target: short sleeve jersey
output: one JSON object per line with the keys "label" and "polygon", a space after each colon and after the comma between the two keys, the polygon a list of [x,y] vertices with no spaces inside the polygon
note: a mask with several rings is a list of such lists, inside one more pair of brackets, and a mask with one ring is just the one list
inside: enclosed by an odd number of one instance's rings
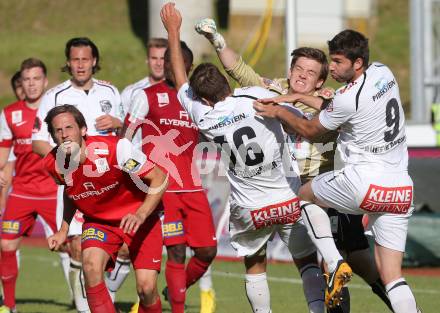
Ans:
{"label": "short sleeve jersey", "polygon": [[65,185],[65,190],[76,206],[84,215],[86,219],[104,221],[111,223],[118,223],[127,213],[135,213],[145,199],[146,194],[137,175],[139,173],[147,173],[153,166],[142,152],[134,148],[130,141],[112,136],[98,136],[94,137],[87,137],[86,142],[87,148],[87,160],[68,175],[61,172],[56,160],[57,154],[57,146],[44,158],[46,168],[60,185]]}
{"label": "short sleeve jersey", "polygon": [[196,157],[195,151],[199,138],[199,132],[197,127],[188,114],[181,106],[177,98],[177,91],[165,82],[161,82],[143,90],[135,96],[124,123],[128,126],[132,123],[141,123],[142,137],[142,148],[145,153],[150,156],[151,160],[169,174],[169,186],[166,192],[187,192],[204,190],[202,189],[200,177],[194,157]]}
{"label": "short sleeve jersey", "polygon": [[120,118],[121,99],[118,91],[115,87],[108,83],[100,80],[93,79],[93,86],[88,92],[75,88],[72,84],[70,80],[66,81],[47,91],[43,97],[37,113],[38,124],[39,122],[42,126],[39,131],[32,135],[32,140],[39,140],[51,142],[50,134],[48,133],[47,126],[44,120],[50,110],[56,106],[67,104],[75,105],[84,116],[87,124],[87,132],[89,136],[104,135],[109,135],[114,134],[112,129],[101,131],[96,130],[95,119],[103,115],[108,114],[115,117]]}
{"label": "short sleeve jersey", "polygon": [[122,105],[121,109],[122,115],[122,120],[124,119],[126,114],[128,113],[131,103],[138,92],[142,92],[142,90],[151,86],[151,84],[149,78],[150,77],[146,77],[141,80],[137,82],[126,87],[121,93],[121,100]]}
{"label": "short sleeve jersey", "polygon": [[279,122],[274,119],[267,119],[256,116],[253,107],[253,101],[258,98],[274,97],[274,93],[260,87],[253,87],[236,89],[233,96],[228,97],[223,101],[216,103],[213,108],[194,99],[192,91],[188,84],[184,84],[179,91],[178,96],[183,106],[188,112],[191,118],[198,126],[201,133],[209,140],[220,146],[229,163],[227,174],[231,187],[231,198],[243,207],[256,208],[288,200],[294,197],[300,185],[299,175],[296,171],[291,170],[291,161],[285,146],[285,135]]}
{"label": "short sleeve jersey", "polygon": [[0,119],[1,128],[0,129],[0,147],[10,148],[14,147],[14,153],[16,157],[15,172],[12,183],[12,193],[23,196],[41,198],[54,198],[56,195],[56,185],[48,174],[44,168],[42,160],[37,154],[33,153],[31,137],[33,133],[37,132],[42,124],[34,123],[37,110],[28,107],[24,101],[18,101],[4,108],[1,114]]}
{"label": "short sleeve jersey", "polygon": [[365,164],[372,165],[376,164],[382,167],[388,167],[398,170],[407,170],[408,158],[406,141],[404,112],[401,103],[398,85],[394,76],[388,67],[379,63],[372,63],[363,74],[354,81],[337,90],[335,97],[326,110],[321,111],[319,118],[321,124],[326,128],[332,130],[340,128],[340,135],[338,139],[338,148],[345,164],[361,165]]}

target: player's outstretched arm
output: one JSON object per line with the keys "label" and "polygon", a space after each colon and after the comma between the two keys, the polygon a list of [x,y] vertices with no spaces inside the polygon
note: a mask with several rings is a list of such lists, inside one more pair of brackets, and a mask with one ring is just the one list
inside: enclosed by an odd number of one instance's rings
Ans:
{"label": "player's outstretched arm", "polygon": [[310,95],[306,95],[297,93],[292,93],[294,94],[287,94],[278,96],[271,98],[259,99],[258,102],[265,104],[293,103],[291,104],[293,104],[297,102],[300,102],[308,106],[317,110],[321,110],[323,102],[323,99],[320,97]]}
{"label": "player's outstretched arm", "polygon": [[168,185],[168,180],[167,176],[161,169],[155,166],[146,174],[141,178],[148,183],[148,191],[144,201],[140,207],[135,214],[128,214],[123,217],[120,224],[120,228],[126,233],[135,233],[148,217],[155,209],[160,202],[163,194],[166,190]]}
{"label": "player's outstretched arm", "polygon": [[168,33],[168,43],[170,52],[170,56],[172,68],[174,74],[176,89],[179,90],[183,84],[187,83],[188,79],[186,73],[185,66],[181,50],[180,41],[180,29],[182,21],[182,18],[179,11],[175,7],[175,3],[166,3],[162,8],[160,13],[163,24],[166,29]]}
{"label": "player's outstretched arm", "polygon": [[264,83],[264,79],[247,64],[246,64],[234,50],[227,46],[225,39],[221,34],[217,32],[215,21],[209,18],[205,18],[196,23],[195,28],[196,32],[207,38],[214,47],[221,63],[228,74],[242,86],[256,86],[267,87]]}
{"label": "player's outstretched arm", "polygon": [[258,112],[255,114],[268,118],[275,118],[279,120],[285,126],[285,129],[295,133],[307,139],[312,140],[325,133],[329,131],[326,128],[322,126],[319,120],[319,117],[317,116],[311,120],[309,120],[299,117],[293,113],[288,110],[288,108],[273,103],[269,104],[265,104],[255,101],[254,104],[254,109]]}
{"label": "player's outstretched arm", "polygon": [[238,62],[239,56],[231,48],[227,47],[226,42],[224,38],[221,34],[217,32],[217,28],[214,20],[209,18],[203,18],[194,25],[196,32],[208,39],[209,41],[215,49],[222,64],[224,68],[229,69],[233,67]]}

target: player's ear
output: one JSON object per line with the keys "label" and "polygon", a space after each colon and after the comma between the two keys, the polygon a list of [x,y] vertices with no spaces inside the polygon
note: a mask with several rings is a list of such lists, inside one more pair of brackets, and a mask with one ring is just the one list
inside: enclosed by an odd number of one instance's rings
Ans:
{"label": "player's ear", "polygon": [[324,80],[323,79],[319,79],[316,84],[316,87],[315,88],[317,89],[321,88],[324,82]]}
{"label": "player's ear", "polygon": [[81,131],[81,137],[84,137],[85,136],[87,132],[87,128],[85,126],[83,127],[82,127],[80,131]]}
{"label": "player's ear", "polygon": [[96,58],[93,58],[93,67],[97,66],[96,65]]}
{"label": "player's ear", "polygon": [[364,63],[362,59],[361,58],[357,58],[354,62],[353,65],[355,70],[357,71],[361,69],[364,65]]}

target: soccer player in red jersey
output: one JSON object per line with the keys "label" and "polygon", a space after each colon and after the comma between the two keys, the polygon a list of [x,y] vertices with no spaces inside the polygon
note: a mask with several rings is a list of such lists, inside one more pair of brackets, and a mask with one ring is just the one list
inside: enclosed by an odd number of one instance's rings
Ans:
{"label": "soccer player in red jersey", "polygon": [[1,138],[0,145],[0,170],[5,168],[12,146],[16,156],[15,175],[12,182],[12,189],[8,197],[2,223],[1,261],[1,276],[4,292],[4,306],[0,308],[0,312],[15,312],[15,289],[18,270],[16,255],[16,251],[19,247],[22,237],[30,234],[37,215],[41,216],[51,228],[53,232],[56,231],[55,211],[56,205],[56,185],[47,173],[43,170],[41,157],[32,152],[31,139],[32,134],[42,126],[34,123],[37,110],[44,90],[47,85],[46,68],[43,62],[37,59],[31,58],[23,61],[21,68],[21,80],[25,96],[25,100],[20,100],[6,107],[1,114],[0,119],[1,128],[0,133]]}
{"label": "soccer player in red jersey", "polygon": [[161,198],[167,186],[167,179],[165,174],[149,160],[145,154],[135,148],[128,140],[110,136],[86,137],[87,126],[83,115],[73,105],[61,105],[50,110],[45,119],[49,131],[57,146],[44,159],[45,167],[58,184],[65,186],[65,205],[61,229],[48,239],[49,247],[55,251],[66,241],[70,222],[76,209],[84,214],[84,220],[81,244],[83,266],[86,283],[87,300],[92,313],[109,313],[116,312],[109,293],[104,282],[104,269],[112,269],[119,249],[125,242],[129,248],[131,261],[134,266],[140,303],[139,312],[161,312],[161,304],[156,285],[158,273],[160,269],[162,248],[162,234],[159,216]]}
{"label": "soccer player in red jersey", "polygon": [[[215,236],[215,229],[210,208],[206,194],[201,185],[200,177],[196,167],[194,150],[199,139],[198,128],[189,117],[187,112],[182,108],[177,98],[177,91],[174,86],[168,50],[165,54],[165,81],[156,84],[137,93],[130,106],[125,120],[123,133],[130,137],[137,128],[141,126],[142,134],[142,147],[144,152],[169,175],[170,183],[167,191],[163,197],[165,212],[163,226],[164,243],[167,248],[168,258],[165,272],[168,290],[167,295],[171,303],[173,313],[183,313],[186,294],[186,289],[193,284],[205,273],[215,256],[217,249],[217,240]],[[181,42],[187,71],[189,72],[193,61],[193,54],[186,44]],[[191,247],[195,255],[190,259],[185,269],[186,246]]]}

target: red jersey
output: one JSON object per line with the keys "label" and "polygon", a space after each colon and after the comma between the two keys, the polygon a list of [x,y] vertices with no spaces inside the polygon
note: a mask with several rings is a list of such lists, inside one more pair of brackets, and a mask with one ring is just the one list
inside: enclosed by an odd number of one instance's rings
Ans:
{"label": "red jersey", "polygon": [[87,157],[84,163],[71,173],[68,178],[60,171],[56,163],[56,146],[44,159],[46,168],[59,184],[65,185],[65,191],[75,205],[84,215],[86,221],[101,221],[117,224],[127,213],[135,213],[145,199],[146,193],[137,187],[129,173],[135,174],[140,170],[152,165],[140,150],[136,150],[130,141],[111,136],[86,137],[86,153]]}
{"label": "red jersey", "polygon": [[185,192],[202,190],[200,176],[196,165],[194,151],[199,139],[199,133],[197,127],[190,118],[188,114],[182,107],[177,98],[177,92],[175,88],[171,87],[165,82],[161,82],[147,88],[135,95],[132,102],[125,120],[127,127],[131,123],[141,123],[142,137],[142,148],[145,154],[147,154],[151,160],[169,174],[169,183],[168,192]]}
{"label": "red jersey", "polygon": [[42,158],[32,151],[32,142],[31,138],[33,133],[38,131],[43,126],[39,123],[35,123],[37,110],[28,107],[24,101],[18,101],[5,107],[1,114],[0,119],[1,128],[0,131],[0,147],[9,148],[14,148],[14,153],[16,157],[15,172],[12,182],[12,193],[19,196],[37,198],[41,199],[42,197],[51,198],[56,197],[57,186],[44,168]]}

